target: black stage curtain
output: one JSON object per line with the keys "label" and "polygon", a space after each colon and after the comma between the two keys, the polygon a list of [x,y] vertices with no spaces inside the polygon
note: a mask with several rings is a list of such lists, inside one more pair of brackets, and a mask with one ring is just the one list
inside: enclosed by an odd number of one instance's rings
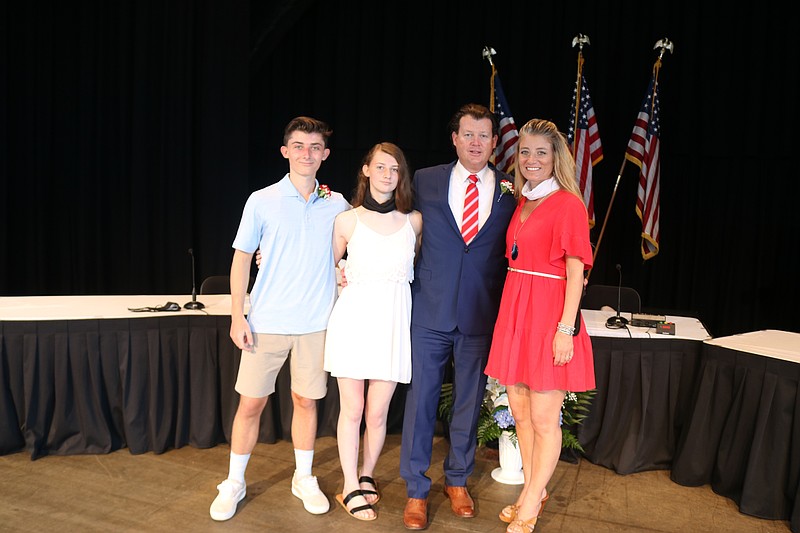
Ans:
{"label": "black stage curtain", "polygon": [[[119,294],[191,294],[191,260],[186,250],[193,248],[198,260],[198,275],[227,273],[232,255],[230,247],[249,188],[247,177],[248,109],[248,4],[208,0],[194,2],[128,1],[33,2],[2,2],[2,85],[0,169],[3,175],[0,193],[0,295]],[[212,271],[201,266],[211,252],[219,257]]]}
{"label": "black stage curtain", "polygon": [[235,230],[248,192],[277,181],[288,169],[278,150],[286,121],[302,113],[322,118],[333,125],[332,153],[319,178],[349,196],[362,155],[377,141],[390,140],[404,148],[414,169],[455,158],[445,125],[456,108],[469,100],[489,104],[491,68],[480,53],[486,45],[496,48],[495,62],[517,125],[533,117],[549,117],[566,130],[576,71],[577,50],[570,43],[579,32],[590,36],[584,69],[597,117],[605,159],[594,168],[596,223],[591,235],[596,244],[630,134],[656,58],[655,41],[667,37],[675,43],[674,53],[665,53],[661,74],[661,253],[644,263],[639,252],[641,227],[634,211],[638,169],[625,166],[589,283],[617,284],[616,263],[623,266],[623,283],[640,291],[644,308],[698,313],[716,336],[768,328],[800,331],[793,309],[800,296],[793,265],[800,263],[800,249],[794,244],[800,181],[793,177],[798,71],[786,63],[786,51],[793,49],[794,22],[778,5],[680,1],[629,5],[609,0],[593,2],[507,3],[496,9],[474,0],[447,0],[419,6],[405,2],[326,2],[315,0],[159,2],[41,2],[3,2],[0,133],[0,251],[0,294],[188,294],[191,289],[189,247],[198,255],[198,279],[228,272]]}
{"label": "black stage curtain", "polygon": [[710,484],[714,491],[735,501],[742,513],[772,520],[790,520],[792,531],[800,531],[800,418],[800,364],[705,344],[696,392],[686,416],[686,429],[678,446],[670,478],[681,485],[696,486]]}

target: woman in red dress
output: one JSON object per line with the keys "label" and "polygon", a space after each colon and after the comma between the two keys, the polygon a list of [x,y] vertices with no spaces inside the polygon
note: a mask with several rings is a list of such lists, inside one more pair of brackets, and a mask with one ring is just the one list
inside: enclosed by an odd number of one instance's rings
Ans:
{"label": "woman in red dress", "polygon": [[509,266],[487,366],[485,372],[506,386],[523,462],[524,486],[516,502],[505,507],[500,514],[500,519],[509,523],[507,533],[530,533],[549,496],[546,488],[559,460],[562,442],[561,411],[566,391],[579,392],[596,388],[591,342],[579,315],[579,304],[584,282],[584,271],[592,266],[592,250],[589,238],[588,216],[576,180],[575,162],[563,136],[552,122],[533,118],[521,128],[515,163],[515,195],[520,201],[508,229],[506,254]]}

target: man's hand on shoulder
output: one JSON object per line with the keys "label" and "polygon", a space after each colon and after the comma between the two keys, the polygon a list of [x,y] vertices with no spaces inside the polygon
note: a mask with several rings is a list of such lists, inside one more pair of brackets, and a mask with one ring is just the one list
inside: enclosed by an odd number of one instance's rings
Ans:
{"label": "man's hand on shoulder", "polygon": [[346,263],[346,259],[341,259],[336,267],[337,273],[337,282],[339,286],[344,287],[347,285],[347,281],[345,271]]}

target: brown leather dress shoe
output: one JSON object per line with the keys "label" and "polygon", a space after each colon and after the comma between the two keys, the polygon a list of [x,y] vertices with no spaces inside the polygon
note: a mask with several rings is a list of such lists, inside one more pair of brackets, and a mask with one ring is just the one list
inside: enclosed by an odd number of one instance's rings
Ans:
{"label": "brown leather dress shoe", "polygon": [[460,517],[467,518],[474,517],[474,502],[465,486],[455,487],[447,486],[445,483],[444,490],[445,495],[450,499],[451,504],[451,508],[455,515]]}
{"label": "brown leather dress shoe", "polygon": [[426,529],[428,525],[427,506],[427,499],[413,498],[408,498],[404,511],[403,518],[405,528],[411,530],[422,530]]}

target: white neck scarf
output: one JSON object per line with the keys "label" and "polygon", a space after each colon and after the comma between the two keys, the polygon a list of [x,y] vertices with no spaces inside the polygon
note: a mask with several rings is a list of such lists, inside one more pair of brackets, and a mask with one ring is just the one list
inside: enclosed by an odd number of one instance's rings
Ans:
{"label": "white neck scarf", "polygon": [[531,188],[531,182],[527,180],[522,189],[521,194],[529,200],[536,200],[544,197],[551,193],[560,189],[560,187],[557,181],[554,177],[548,179],[543,181],[533,188]]}

